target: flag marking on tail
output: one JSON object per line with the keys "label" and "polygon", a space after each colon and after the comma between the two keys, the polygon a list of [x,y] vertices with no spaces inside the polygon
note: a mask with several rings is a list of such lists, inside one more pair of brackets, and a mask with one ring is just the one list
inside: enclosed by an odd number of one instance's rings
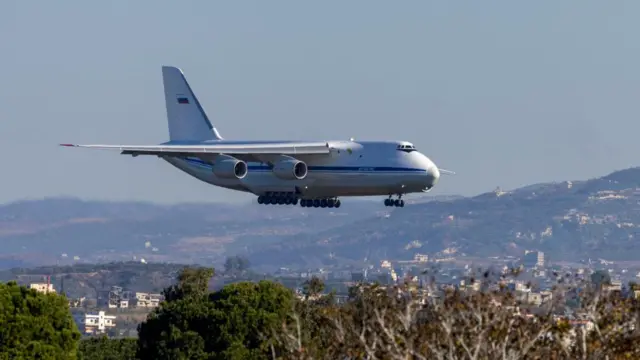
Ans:
{"label": "flag marking on tail", "polygon": [[188,98],[184,97],[178,97],[177,100],[179,104],[189,104],[189,102]]}

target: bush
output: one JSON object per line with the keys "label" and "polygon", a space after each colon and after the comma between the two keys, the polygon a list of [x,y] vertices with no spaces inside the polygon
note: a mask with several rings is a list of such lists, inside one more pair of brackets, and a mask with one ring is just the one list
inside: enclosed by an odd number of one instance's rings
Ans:
{"label": "bush", "polygon": [[137,342],[136,339],[125,338],[123,339],[110,339],[105,336],[93,338],[81,340],[79,348],[78,355],[78,360],[132,360],[136,359]]}
{"label": "bush", "polygon": [[78,342],[81,336],[72,317],[65,297],[54,293],[41,293],[18,285],[15,281],[4,284],[0,283],[0,359],[76,359]]}

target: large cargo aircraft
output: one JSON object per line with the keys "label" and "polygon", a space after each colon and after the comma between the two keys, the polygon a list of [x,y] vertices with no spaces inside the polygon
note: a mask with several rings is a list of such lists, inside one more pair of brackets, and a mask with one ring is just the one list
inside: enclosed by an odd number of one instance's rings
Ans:
{"label": "large cargo aircraft", "polygon": [[277,141],[233,141],[223,139],[211,122],[180,69],[172,66],[162,66],[162,72],[170,141],[157,145],[92,145],[60,144],[64,146],[117,150],[126,155],[155,155],[195,178],[213,185],[256,195],[258,204],[295,205],[299,202],[302,207],[328,208],[341,207],[340,197],[357,196],[389,196],[383,203],[387,206],[404,207],[403,194],[429,192],[437,183],[441,174],[454,174],[439,168],[427,157],[418,151],[411,142],[403,141]]}

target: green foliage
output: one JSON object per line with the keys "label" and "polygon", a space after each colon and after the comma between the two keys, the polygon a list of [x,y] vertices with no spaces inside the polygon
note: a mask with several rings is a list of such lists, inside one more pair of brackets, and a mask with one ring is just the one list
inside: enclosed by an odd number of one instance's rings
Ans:
{"label": "green foliage", "polygon": [[224,358],[232,359],[255,358],[265,358],[270,352],[270,347],[273,343],[272,339],[273,331],[281,326],[293,309],[294,303],[293,293],[288,289],[276,283],[265,281],[261,281],[257,283],[242,282],[229,285],[210,295],[209,302],[213,308],[211,320],[214,326],[220,327],[221,332],[219,336],[211,342],[212,348],[216,353],[222,354]]}
{"label": "green foliage", "polygon": [[200,298],[208,293],[208,286],[209,282],[216,272],[211,268],[199,268],[185,267],[178,275],[177,283],[162,291],[166,301],[171,302],[187,298],[199,299]]}
{"label": "green foliage", "polygon": [[138,359],[166,359],[170,358],[207,359],[267,359],[272,351],[278,351],[273,342],[274,332],[293,310],[295,299],[291,291],[279,284],[267,281],[261,281],[257,283],[243,282],[231,284],[214,293],[208,293],[205,280],[214,270],[196,270],[186,269],[179,276],[180,282],[165,292],[170,295],[164,303],[150,314],[145,322],[139,325],[138,352]]}
{"label": "green foliage", "polygon": [[591,280],[594,285],[598,286],[608,284],[612,283],[611,282],[611,278],[609,274],[606,270],[597,270],[591,274]]}
{"label": "green foliage", "polygon": [[[517,272],[490,277],[488,272],[465,280],[479,281],[483,292],[469,289],[442,289],[431,283],[420,289],[410,283],[391,287],[361,284],[350,289],[348,301],[338,305],[333,294],[323,295],[324,285],[320,279],[312,278],[304,284],[305,297],[299,301],[291,291],[280,284],[269,281],[232,283],[215,292],[210,292],[207,285],[215,270],[204,268],[185,268],[177,275],[177,283],[164,291],[167,298],[138,328],[138,340],[97,338],[82,341],[77,352],[78,334],[63,297],[53,294],[41,294],[12,283],[0,287],[0,355],[0,359],[141,359],[374,359],[493,359],[502,358],[535,359],[615,359],[640,358],[640,329],[640,302],[599,286],[607,277],[583,280],[569,275],[559,275],[552,294],[541,306],[533,306],[519,295],[506,289],[507,277],[519,277]],[[567,301],[575,301],[572,318],[557,317],[565,313]]]}
{"label": "green foliage", "polygon": [[52,293],[46,294],[17,285],[14,281],[6,284],[0,284],[0,359],[50,359],[54,360],[77,359],[76,354],[80,334],[68,308],[66,297]]}
{"label": "green foliage", "polygon": [[80,343],[78,354],[78,360],[136,360],[137,340],[135,339],[128,338],[120,339],[111,339],[104,336],[102,337],[93,338],[82,340]]}
{"label": "green foliage", "polygon": [[314,275],[311,279],[305,282],[303,287],[304,289],[304,294],[306,298],[312,298],[317,296],[321,294],[324,290],[325,286],[323,281]]}
{"label": "green foliage", "polygon": [[243,272],[249,269],[250,265],[248,258],[241,256],[237,255],[235,256],[227,257],[224,266],[226,273],[231,274],[238,274]]}

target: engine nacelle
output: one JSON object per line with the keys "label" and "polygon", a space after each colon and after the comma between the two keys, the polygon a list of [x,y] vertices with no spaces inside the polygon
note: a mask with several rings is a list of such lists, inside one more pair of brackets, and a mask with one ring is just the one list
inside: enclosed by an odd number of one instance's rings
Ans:
{"label": "engine nacelle", "polygon": [[213,172],[217,177],[222,178],[229,179],[233,178],[242,179],[247,175],[248,169],[247,163],[243,161],[230,156],[221,154],[216,157],[213,167]]}
{"label": "engine nacelle", "polygon": [[306,163],[303,162],[294,158],[288,157],[283,156],[279,161],[274,164],[273,171],[274,175],[279,178],[285,180],[302,180],[307,176],[308,170]]}

